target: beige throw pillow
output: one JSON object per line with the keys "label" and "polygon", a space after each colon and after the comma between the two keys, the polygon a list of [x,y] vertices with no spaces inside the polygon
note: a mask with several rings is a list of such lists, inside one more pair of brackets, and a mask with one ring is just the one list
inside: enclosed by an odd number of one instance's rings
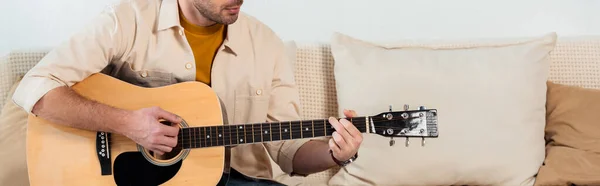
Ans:
{"label": "beige throw pillow", "polygon": [[20,80],[14,84],[10,90],[6,99],[7,100],[0,115],[0,185],[23,186],[29,185],[26,160],[26,148],[25,148],[27,124],[27,113],[14,103],[11,98]]}
{"label": "beige throw pillow", "polygon": [[392,105],[396,110],[402,110],[403,104],[409,104],[413,110],[422,105],[439,111],[439,138],[428,139],[422,148],[420,138],[412,138],[410,147],[404,147],[405,138],[395,138],[397,145],[389,146],[390,139],[376,134],[365,135],[357,160],[343,169],[330,180],[329,185],[533,185],[536,174],[544,159],[544,139],[546,88],[550,63],[549,54],[555,46],[557,36],[553,33],[534,38],[461,41],[394,43],[384,45],[367,42],[336,33],[333,38],[331,47],[335,62],[335,76],[340,114],[343,109],[355,109],[359,115],[375,115],[388,110],[388,105]]}

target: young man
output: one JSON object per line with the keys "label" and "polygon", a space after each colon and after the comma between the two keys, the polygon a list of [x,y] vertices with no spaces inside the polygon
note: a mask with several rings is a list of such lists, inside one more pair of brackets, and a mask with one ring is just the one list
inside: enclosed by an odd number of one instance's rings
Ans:
{"label": "young man", "polygon": [[[201,81],[211,86],[224,103],[229,123],[242,123],[300,119],[299,95],[295,85],[292,70],[285,56],[283,43],[269,28],[254,18],[239,12],[242,0],[127,0],[113,6],[96,18],[93,23],[48,54],[33,68],[26,75],[13,97],[14,101],[28,112],[51,121],[78,128],[96,131],[105,131],[123,135],[159,154],[170,151],[176,144],[177,128],[160,124],[157,119],[163,118],[175,123],[181,122],[180,118],[157,107],[145,108],[131,111],[114,108],[83,98],[72,91],[69,87],[94,73],[101,72],[136,85],[148,87],[162,86],[185,81]],[[233,169],[230,183],[255,182],[269,184],[273,182],[256,180],[273,178],[269,156],[287,173],[304,175],[321,171],[354,158],[362,141],[361,133],[346,120],[336,120],[332,118],[328,121],[337,129],[329,143],[315,140],[296,140],[259,144],[240,145],[232,149],[231,165]],[[354,116],[354,112],[348,111],[346,117]]]}

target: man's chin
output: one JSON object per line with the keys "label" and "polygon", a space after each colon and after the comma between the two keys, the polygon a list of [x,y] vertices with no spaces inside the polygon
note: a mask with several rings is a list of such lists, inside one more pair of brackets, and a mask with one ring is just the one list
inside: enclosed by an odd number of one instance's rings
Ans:
{"label": "man's chin", "polygon": [[221,23],[227,25],[235,23],[237,21],[239,14],[234,14],[236,15],[226,15],[224,19],[222,19],[223,21],[223,23]]}

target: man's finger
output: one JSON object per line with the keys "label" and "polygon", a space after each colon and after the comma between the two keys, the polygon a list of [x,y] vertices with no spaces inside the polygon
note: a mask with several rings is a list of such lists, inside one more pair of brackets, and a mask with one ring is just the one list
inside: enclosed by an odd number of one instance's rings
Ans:
{"label": "man's finger", "polygon": [[356,138],[361,135],[361,133],[356,127],[356,126],[346,119],[341,119],[340,122],[348,132],[349,134],[352,138]]}
{"label": "man's finger", "polygon": [[182,122],[180,118],[176,115],[172,113],[166,111],[158,107],[157,107],[155,111],[157,112],[155,112],[159,119],[164,119],[172,123],[177,124]]}
{"label": "man's finger", "polygon": [[164,135],[172,137],[176,137],[179,134],[180,128],[175,126],[171,126],[160,124],[159,128],[160,127]]}
{"label": "man's finger", "polygon": [[[164,145],[156,145],[155,147],[159,152],[163,153],[163,154],[167,152],[171,152],[172,148]],[[161,153],[160,155],[162,155]]]}
{"label": "man's finger", "polygon": [[163,155],[165,153],[157,148],[152,148],[154,149],[148,149],[151,151],[155,154],[159,155]]}
{"label": "man's finger", "polygon": [[177,144],[177,138],[165,136],[161,136],[159,137],[160,139],[159,144],[169,147],[175,147]]}
{"label": "man's finger", "polygon": [[334,118],[332,117],[330,117],[329,120],[330,123],[343,138],[348,141],[353,140],[352,137],[341,123]]}
{"label": "man's finger", "polygon": [[343,149],[348,149],[350,145],[349,143],[350,141],[346,139],[344,139],[337,131],[333,133],[332,136],[333,139],[340,149],[345,150]]}
{"label": "man's finger", "polygon": [[355,111],[353,110],[349,110],[345,109],[344,111],[344,115],[347,117],[356,117],[357,115]]}
{"label": "man's finger", "polygon": [[331,150],[332,150],[334,154],[338,154],[341,153],[341,149],[340,148],[333,140],[334,139],[330,139],[329,142],[329,146]]}

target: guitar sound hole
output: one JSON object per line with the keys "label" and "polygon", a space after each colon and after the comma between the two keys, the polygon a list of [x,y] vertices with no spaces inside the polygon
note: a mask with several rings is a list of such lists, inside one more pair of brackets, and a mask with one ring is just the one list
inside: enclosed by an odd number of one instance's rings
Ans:
{"label": "guitar sound hole", "polygon": [[125,185],[158,185],[162,184],[166,182],[175,176],[180,169],[182,162],[180,161],[172,165],[168,166],[158,166],[151,163],[146,160],[140,152],[126,152],[117,156],[114,163],[114,177],[116,185],[122,186]]}

